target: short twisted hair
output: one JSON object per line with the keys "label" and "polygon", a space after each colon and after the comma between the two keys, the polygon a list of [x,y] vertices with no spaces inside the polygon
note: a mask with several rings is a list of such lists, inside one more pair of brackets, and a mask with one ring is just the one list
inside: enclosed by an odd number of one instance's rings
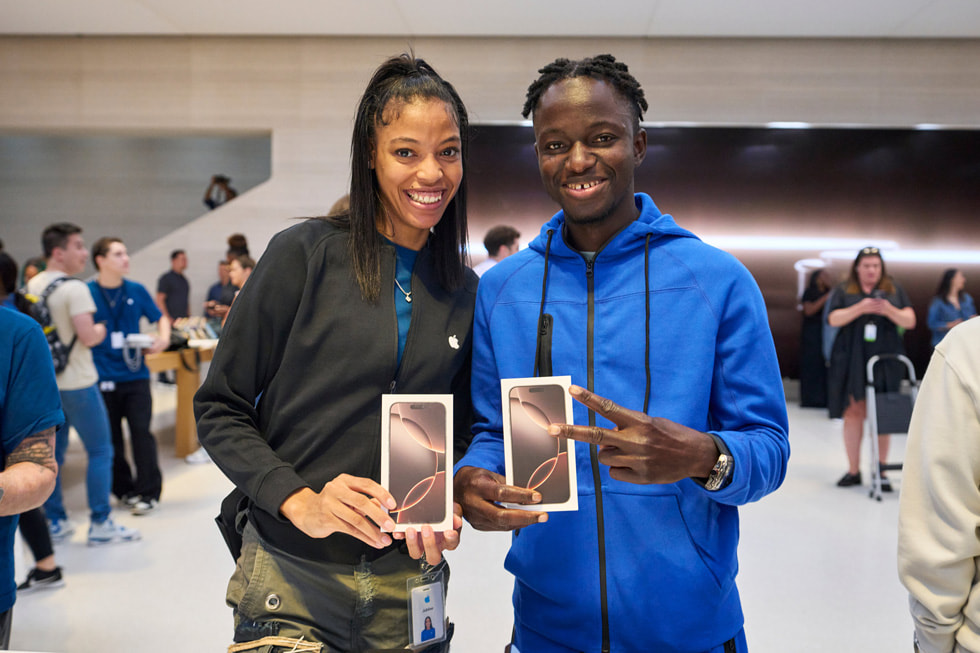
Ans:
{"label": "short twisted hair", "polygon": [[585,76],[606,82],[613,86],[628,102],[638,125],[648,107],[643,91],[639,83],[629,72],[627,65],[618,61],[611,54],[602,54],[575,61],[564,58],[559,58],[539,70],[540,77],[529,86],[522,114],[526,119],[534,112],[544,92],[552,85],[562,80]]}

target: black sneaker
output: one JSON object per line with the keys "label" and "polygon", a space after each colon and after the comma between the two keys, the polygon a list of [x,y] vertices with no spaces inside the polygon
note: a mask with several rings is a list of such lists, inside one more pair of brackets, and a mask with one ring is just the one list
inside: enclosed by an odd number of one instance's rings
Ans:
{"label": "black sneaker", "polygon": [[66,584],[63,579],[61,567],[57,567],[51,571],[47,571],[41,570],[36,567],[29,572],[26,580],[16,588],[19,593],[27,593],[43,589],[53,589],[62,587]]}
{"label": "black sneaker", "polygon": [[884,471],[884,464],[879,464],[879,476],[881,484],[881,492],[892,492],[893,490],[892,486],[889,480],[885,475]]}
{"label": "black sneaker", "polygon": [[837,487],[849,487],[859,485],[861,485],[862,480],[860,471],[856,474],[846,473],[837,483]]}
{"label": "black sneaker", "polygon": [[157,499],[143,497],[131,506],[131,514],[139,516],[140,515],[146,515],[156,511],[158,509],[159,503]]}

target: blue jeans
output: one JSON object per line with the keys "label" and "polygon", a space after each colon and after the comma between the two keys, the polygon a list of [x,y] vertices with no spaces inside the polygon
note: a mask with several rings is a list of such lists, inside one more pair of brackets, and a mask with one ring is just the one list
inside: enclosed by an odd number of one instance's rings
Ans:
{"label": "blue jeans", "polygon": [[109,517],[111,509],[109,498],[111,482],[113,451],[109,421],[104,401],[97,385],[78,390],[59,391],[66,422],[56,432],[55,458],[60,468],[54,491],[44,505],[48,518],[52,520],[62,520],[67,519],[62,497],[61,472],[69,442],[69,427],[74,426],[86,450],[88,457],[86,480],[87,497],[93,523],[101,523]]}

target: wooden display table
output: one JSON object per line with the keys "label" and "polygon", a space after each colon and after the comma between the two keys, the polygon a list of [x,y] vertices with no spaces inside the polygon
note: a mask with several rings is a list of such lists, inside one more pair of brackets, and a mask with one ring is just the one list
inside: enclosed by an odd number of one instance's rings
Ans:
{"label": "wooden display table", "polygon": [[163,371],[176,370],[176,388],[177,392],[175,434],[175,452],[178,457],[184,457],[196,450],[199,446],[193,407],[193,398],[201,383],[200,368],[199,363],[212,361],[214,346],[204,348],[191,347],[178,351],[170,351],[146,355],[144,359],[151,373],[155,374]]}

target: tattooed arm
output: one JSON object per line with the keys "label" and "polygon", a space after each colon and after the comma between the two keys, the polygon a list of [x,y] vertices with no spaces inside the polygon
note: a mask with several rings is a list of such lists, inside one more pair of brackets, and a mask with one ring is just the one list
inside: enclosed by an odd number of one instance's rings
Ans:
{"label": "tattooed arm", "polygon": [[0,487],[4,491],[0,504],[0,516],[18,514],[42,505],[54,488],[58,470],[54,455],[55,428],[53,427],[26,437],[17,448],[8,455],[5,462],[5,468],[0,474]]}

